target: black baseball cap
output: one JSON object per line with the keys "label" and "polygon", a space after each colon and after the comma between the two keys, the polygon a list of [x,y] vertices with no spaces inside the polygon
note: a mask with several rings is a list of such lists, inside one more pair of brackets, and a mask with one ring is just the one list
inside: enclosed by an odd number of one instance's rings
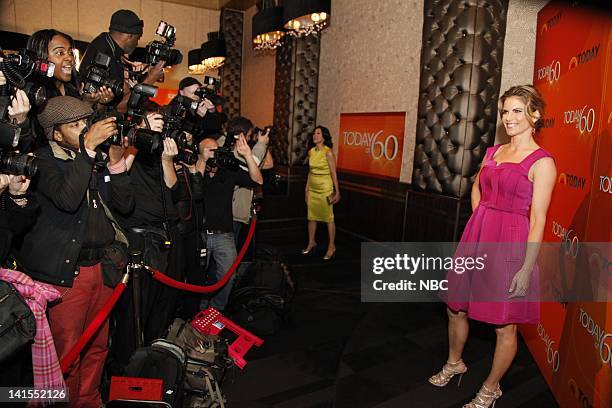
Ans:
{"label": "black baseball cap", "polygon": [[119,32],[131,34],[142,34],[143,32],[144,22],[133,11],[129,10],[122,9],[117,11],[112,15],[110,23],[109,30],[117,31]]}
{"label": "black baseball cap", "polygon": [[190,77],[184,77],[179,83],[179,90],[183,90],[183,89],[192,85],[197,84],[198,86],[202,86],[202,85],[196,78]]}

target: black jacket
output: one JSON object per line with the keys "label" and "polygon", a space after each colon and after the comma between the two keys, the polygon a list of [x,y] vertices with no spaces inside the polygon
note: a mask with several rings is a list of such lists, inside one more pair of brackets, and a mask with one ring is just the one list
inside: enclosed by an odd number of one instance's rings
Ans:
{"label": "black jacket", "polygon": [[23,234],[30,228],[35,221],[39,206],[34,195],[28,192],[23,197],[28,200],[26,205],[22,207],[13,202],[6,191],[0,197],[0,265],[3,265],[10,251],[13,237]]}
{"label": "black jacket", "polygon": [[[34,279],[63,286],[72,286],[74,278],[78,273],[77,261],[87,232],[87,224],[89,208],[87,198],[94,162],[86,153],[70,153],[51,141],[49,145],[37,150],[38,167],[39,171],[35,186],[35,191],[41,210],[40,214],[35,225],[25,237],[20,253],[19,260],[27,274]],[[107,211],[125,213],[132,211],[134,202],[129,175],[125,173],[110,175],[105,165],[102,171],[98,174],[99,198]],[[118,240],[127,240],[115,222],[111,219]]]}

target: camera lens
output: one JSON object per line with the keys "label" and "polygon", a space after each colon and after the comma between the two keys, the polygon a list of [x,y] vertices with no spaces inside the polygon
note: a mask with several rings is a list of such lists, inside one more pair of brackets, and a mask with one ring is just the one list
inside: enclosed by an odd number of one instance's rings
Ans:
{"label": "camera lens", "polygon": [[5,154],[0,154],[0,172],[3,173],[15,175],[23,175],[29,177],[34,176],[37,171],[37,166],[35,157],[13,152],[9,152]]}
{"label": "camera lens", "polygon": [[160,134],[146,129],[137,129],[129,139],[129,145],[136,147],[140,151],[152,153],[158,149],[161,141]]}
{"label": "camera lens", "polygon": [[35,85],[36,84],[27,81],[23,89],[23,91],[26,93],[31,105],[38,107],[42,106],[46,101],[46,92],[44,87]]}

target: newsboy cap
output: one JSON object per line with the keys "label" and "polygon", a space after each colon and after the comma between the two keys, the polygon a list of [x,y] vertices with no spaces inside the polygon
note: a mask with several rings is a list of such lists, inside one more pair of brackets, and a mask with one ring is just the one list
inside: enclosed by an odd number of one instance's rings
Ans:
{"label": "newsboy cap", "polygon": [[71,96],[60,96],[49,99],[41,113],[38,114],[38,120],[43,129],[48,140],[52,140],[54,127],[58,125],[74,122],[87,117],[93,113],[93,111],[89,104]]}

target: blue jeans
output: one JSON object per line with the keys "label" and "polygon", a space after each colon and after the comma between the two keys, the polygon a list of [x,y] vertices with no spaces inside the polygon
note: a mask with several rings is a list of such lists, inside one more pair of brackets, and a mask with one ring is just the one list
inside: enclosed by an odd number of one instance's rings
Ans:
{"label": "blue jeans", "polygon": [[[208,235],[203,231],[203,239],[205,239],[207,251],[207,282],[215,283],[222,279],[237,257],[237,253],[233,233],[225,233]],[[221,290],[220,290],[208,301],[209,305],[220,311],[224,310],[227,304],[229,296],[233,286],[235,276],[233,276]]]}

